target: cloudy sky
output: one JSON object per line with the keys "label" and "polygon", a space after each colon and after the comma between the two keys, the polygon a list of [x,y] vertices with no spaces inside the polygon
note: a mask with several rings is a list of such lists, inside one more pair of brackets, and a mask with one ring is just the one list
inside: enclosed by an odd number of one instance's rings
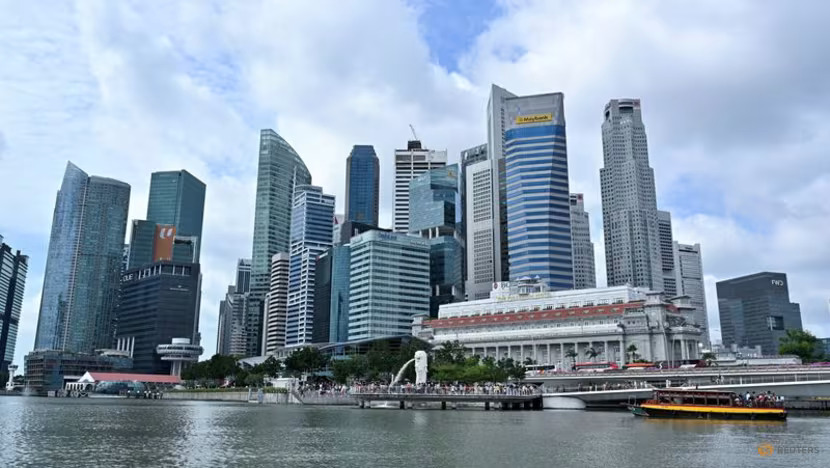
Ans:
{"label": "cloudy sky", "polygon": [[715,281],[765,270],[787,272],[792,300],[801,304],[805,326],[820,336],[830,336],[830,81],[830,32],[824,24],[830,9],[824,2],[730,1],[665,2],[651,1],[400,0],[189,2],[158,1],[0,2],[0,235],[31,258],[15,361],[19,363],[33,345],[54,201],[68,159],[91,174],[117,178],[132,185],[130,219],[145,217],[150,172],[185,168],[208,184],[202,257],[204,272],[201,329],[207,357],[214,353],[218,302],[232,279],[236,259],[251,254],[258,135],[261,128],[274,128],[299,152],[311,170],[314,182],[338,197],[338,212],[342,212],[345,158],[353,144],[374,144],[382,163],[382,223],[391,225],[392,151],[410,139],[410,122],[428,148],[447,149],[456,161],[460,150],[485,141],[485,109],[490,83],[496,83],[519,95],[564,91],[572,191],[585,192],[597,254],[598,282],[605,284],[599,187],[602,107],[612,97],[641,97],[660,207],[674,213],[674,237],[682,243],[702,243],[710,319],[717,330]]}

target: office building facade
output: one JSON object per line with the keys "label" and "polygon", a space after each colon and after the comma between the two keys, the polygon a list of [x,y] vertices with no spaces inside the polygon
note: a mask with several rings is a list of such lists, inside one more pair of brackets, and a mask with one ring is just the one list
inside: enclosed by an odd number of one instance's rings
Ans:
{"label": "office building facade", "polygon": [[[478,163],[485,163],[486,167],[489,156],[486,143],[485,143],[461,151],[460,157],[461,165],[459,172],[460,183],[459,184],[459,192],[461,205],[459,223],[459,231],[464,242],[464,253],[462,265],[462,270],[464,285],[465,297],[470,297],[469,287],[475,288],[479,285],[470,281],[472,277],[471,257],[472,253],[469,249],[474,236],[468,235],[467,229],[472,221],[469,212],[472,208],[472,203],[468,208],[468,183],[467,179],[468,175],[468,167]],[[493,281],[489,281],[485,284],[481,285],[480,289],[488,289]],[[488,243],[491,244],[492,240]]]}
{"label": "office building facade", "polygon": [[409,233],[409,210],[410,206],[409,193],[409,184],[411,180],[426,171],[446,166],[447,162],[447,151],[437,151],[423,148],[421,142],[417,140],[408,141],[407,149],[395,149],[395,182],[393,232]]}
{"label": "office building facade", "polygon": [[780,339],[785,336],[787,330],[802,330],[802,324],[799,304],[790,302],[787,277],[784,273],[763,272],[723,281],[716,283],[722,340],[725,346],[736,345],[740,347],[748,347],[761,346],[764,355],[778,354]]}
{"label": "office building facade", "polygon": [[428,316],[430,303],[430,247],[427,239],[395,233],[370,231],[353,238],[350,244],[350,274],[348,336],[349,341],[410,334],[413,318],[419,315]]}
{"label": "office building facade", "polygon": [[608,286],[629,285],[648,288],[654,291],[664,291],[654,173],[649,165],[646,135],[639,99],[614,99],[605,106],[602,131],[604,166],[600,171],[607,280]]}
{"label": "office building facade", "polygon": [[289,254],[289,287],[286,324],[285,346],[288,347],[308,344],[312,342],[314,310],[315,272],[317,257],[332,246],[332,220],[334,216],[335,197],[323,193],[320,187],[308,185],[296,185],[291,224],[291,248]]}
{"label": "office building facade", "polygon": [[563,93],[547,94],[504,98],[501,102],[502,153],[504,165],[509,277],[515,279],[527,277],[542,279],[552,290],[570,289],[574,288],[567,150],[563,98]]}
{"label": "office building facade", "polygon": [[260,334],[258,327],[260,323],[257,310],[249,307],[250,295],[251,259],[238,259],[237,264],[235,284],[229,286],[224,299],[220,301],[218,323],[216,354],[242,356],[250,356],[258,354],[259,345],[257,339]]}
{"label": "office building facade", "polygon": [[346,170],[346,192],[345,205],[346,209],[345,220],[372,225],[378,225],[379,207],[379,197],[380,175],[379,160],[372,145],[355,145],[347,159]]}
{"label": "office building facade", "polygon": [[158,374],[170,374],[171,363],[162,359],[156,350],[159,345],[170,344],[174,338],[188,338],[193,345],[199,344],[199,319],[201,288],[201,278],[199,264],[191,263],[159,262],[129,270],[122,275],[116,334],[116,349],[128,352],[133,361],[133,371],[137,373]]}
{"label": "office building facade", "polygon": [[501,277],[500,270],[496,270],[497,260],[501,253],[496,247],[496,227],[498,221],[493,203],[493,192],[496,188],[498,181],[493,172],[490,160],[476,162],[468,165],[464,168],[466,184],[466,210],[464,211],[465,223],[466,274],[465,293],[468,300],[475,300],[487,298],[494,282]]}
{"label": "office building facade", "polygon": [[590,222],[589,213],[584,210],[584,195],[580,193],[570,194],[571,235],[572,239],[573,265],[574,289],[587,289],[596,287],[596,279],[594,253],[594,247],[590,235]]}
{"label": "office building facade", "polygon": [[330,320],[331,316],[332,282],[332,270],[333,262],[332,249],[329,249],[318,256],[316,263],[315,270],[314,309],[314,318],[312,328],[312,343],[329,343],[331,325]]}
{"label": "office building facade", "polygon": [[702,263],[700,244],[688,245],[673,241],[674,268],[676,275],[677,294],[688,296],[694,309],[688,318],[688,321],[701,327],[703,344],[707,346],[710,344],[708,319],[705,295],[705,286]]}
{"label": "office building facade", "polygon": [[329,342],[336,343],[348,341],[349,308],[351,248],[350,244],[334,246],[330,251],[331,261],[331,292],[329,318]]}
{"label": "office building facade", "polygon": [[289,255],[285,253],[278,253],[272,256],[269,292],[266,297],[265,308],[265,314],[263,330],[263,346],[261,354],[266,355],[273,354],[285,345],[285,336],[289,280]]}
{"label": "office building facade", "polygon": [[454,164],[425,172],[410,182],[410,211],[409,226],[410,232],[428,240],[430,247],[430,316],[437,317],[439,305],[443,304],[462,301],[464,297],[463,288],[463,242],[458,221],[459,186],[458,165]]}
{"label": "office building facade", "polygon": [[7,244],[2,241],[4,236],[0,235],[0,373],[7,373],[9,365],[13,362],[24,295],[28,266],[28,257],[22,254],[19,250],[15,251]]}
{"label": "office building facade", "polygon": [[151,181],[148,201],[147,220],[156,224],[176,226],[176,236],[196,238],[192,241],[195,246],[193,257],[187,260],[192,263],[199,263],[206,190],[206,185],[197,178],[185,170],[173,171],[155,172],[151,174]]}
{"label": "office building facade", "polygon": [[663,291],[667,296],[672,297],[679,294],[676,269],[674,261],[674,245],[671,220],[671,215],[668,211],[658,210],[657,214],[658,224],[658,232],[660,255],[661,266],[663,278]]}
{"label": "office building facade", "polygon": [[[289,252],[291,247],[292,215],[295,186],[311,184],[311,176],[304,162],[292,147],[279,135],[271,129],[262,129],[260,137],[253,244],[251,283],[251,292],[252,306],[260,308],[261,315],[263,302],[270,286],[270,269],[272,256],[281,252]],[[260,342],[257,338],[255,344],[258,348]],[[326,222],[331,225],[331,216]]]}
{"label": "office building facade", "polygon": [[61,187],[57,195],[46,265],[35,343],[35,350],[52,349],[88,353],[100,348],[111,348],[114,343],[114,322],[129,204],[130,186],[122,181],[88,175],[70,162],[67,167]]}

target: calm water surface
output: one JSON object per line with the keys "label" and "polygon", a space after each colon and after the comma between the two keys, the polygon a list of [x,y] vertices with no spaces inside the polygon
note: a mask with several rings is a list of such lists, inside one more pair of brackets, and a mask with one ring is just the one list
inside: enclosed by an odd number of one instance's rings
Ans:
{"label": "calm water surface", "polygon": [[[678,467],[830,467],[830,417],[791,417],[787,423],[732,423],[642,420],[626,413],[546,411],[541,412],[461,411],[333,408],[205,402],[0,397],[0,466],[192,466],[197,467],[220,466],[353,467]],[[811,447],[820,453],[759,455],[758,446],[764,442],[780,447]]]}

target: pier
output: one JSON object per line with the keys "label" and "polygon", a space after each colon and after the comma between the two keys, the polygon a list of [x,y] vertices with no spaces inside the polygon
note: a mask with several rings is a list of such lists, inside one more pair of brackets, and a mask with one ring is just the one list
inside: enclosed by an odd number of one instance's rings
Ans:
{"label": "pier", "polygon": [[416,403],[440,403],[442,411],[447,409],[448,402],[454,408],[459,404],[483,404],[485,410],[489,410],[493,407],[505,410],[541,410],[543,406],[543,395],[539,388],[507,389],[492,391],[475,390],[471,391],[456,390],[446,391],[438,389],[434,390],[427,390],[403,387],[379,388],[359,387],[350,393],[357,401],[360,408],[371,407],[371,403],[378,401],[393,402],[397,401],[400,409],[412,408]]}

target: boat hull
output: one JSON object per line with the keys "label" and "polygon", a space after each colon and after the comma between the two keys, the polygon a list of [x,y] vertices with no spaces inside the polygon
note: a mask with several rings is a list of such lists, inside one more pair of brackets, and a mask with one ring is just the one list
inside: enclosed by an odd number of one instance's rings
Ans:
{"label": "boat hull", "polygon": [[635,416],[670,419],[703,419],[726,420],[766,420],[779,421],[786,420],[787,414],[786,410],[774,408],[719,407],[691,407],[648,405],[631,406],[631,411]]}

